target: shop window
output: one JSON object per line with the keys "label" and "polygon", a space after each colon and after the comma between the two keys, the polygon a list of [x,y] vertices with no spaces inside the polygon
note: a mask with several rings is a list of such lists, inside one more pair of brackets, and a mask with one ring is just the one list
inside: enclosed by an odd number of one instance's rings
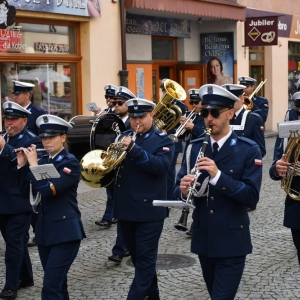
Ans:
{"label": "shop window", "polygon": [[0,29],[0,52],[13,53],[28,53],[51,54],[59,54],[63,55],[68,54],[76,54],[76,49],[75,45],[76,39],[75,37],[76,33],[75,27],[48,25],[39,24],[19,23],[15,23],[15,25],[7,28],[8,29]]}
{"label": "shop window", "polygon": [[295,92],[300,91],[300,43],[290,42],[289,41],[288,50],[289,48],[288,63],[288,92],[289,106],[293,105],[292,104],[292,96]]}
{"label": "shop window", "polygon": [[152,59],[155,60],[169,60],[171,61],[176,59],[175,56],[175,39],[156,38],[152,38]]}

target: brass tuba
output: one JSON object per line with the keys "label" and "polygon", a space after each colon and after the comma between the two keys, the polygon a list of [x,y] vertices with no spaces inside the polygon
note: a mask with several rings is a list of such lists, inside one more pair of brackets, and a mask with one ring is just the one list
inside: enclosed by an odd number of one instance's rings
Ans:
{"label": "brass tuba", "polygon": [[243,103],[246,110],[252,110],[253,108],[253,101],[252,99],[256,93],[260,90],[267,80],[267,79],[263,81],[256,87],[256,88],[252,93],[250,96],[244,96],[244,98]]}
{"label": "brass tuba", "polygon": [[286,177],[283,177],[281,181],[281,186],[282,188],[288,196],[294,200],[300,201],[300,191],[296,191],[292,186],[292,183],[294,176],[300,176],[300,164],[299,160],[300,148],[300,135],[298,134],[298,130],[294,131],[291,131],[289,138],[288,144],[287,144],[285,152],[286,156],[286,161],[290,163],[290,164],[287,171]]}
{"label": "brass tuba", "polygon": [[186,100],[186,93],[182,86],[173,80],[167,79],[164,83],[164,88],[166,92],[162,97],[159,102],[156,106],[153,111],[153,123],[156,128],[160,130],[165,130],[167,131],[173,129],[178,123],[182,114],[181,108],[173,103],[174,99],[181,101]]}
{"label": "brass tuba", "polygon": [[[85,184],[89,186],[94,188],[105,187],[109,185],[113,181],[114,173],[114,169],[123,161],[126,156],[127,152],[122,148],[122,143],[125,137],[124,135],[118,142],[112,143],[109,145],[106,151],[102,150],[94,150],[89,152],[82,158],[80,162],[81,170],[81,178]],[[137,132],[139,128],[138,125],[136,131],[132,137],[132,141],[134,142],[136,138]]]}

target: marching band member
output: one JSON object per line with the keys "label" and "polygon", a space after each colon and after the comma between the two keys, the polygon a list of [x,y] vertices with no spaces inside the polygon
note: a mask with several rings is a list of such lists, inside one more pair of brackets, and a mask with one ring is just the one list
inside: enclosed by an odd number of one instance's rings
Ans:
{"label": "marching band member", "polygon": [[[293,242],[297,250],[298,261],[300,265],[300,224],[299,220],[300,212],[300,201],[293,200],[288,194],[285,200],[285,205],[283,226],[291,229],[291,231]],[[274,156],[272,165],[269,170],[270,178],[278,181],[285,177],[290,163],[286,161],[286,157],[285,150],[288,140],[287,138],[281,138],[277,137],[274,150]],[[292,97],[294,103],[294,107],[288,110],[285,117],[285,122],[291,121],[300,120],[300,92],[295,92]],[[299,176],[294,176],[291,185],[291,187],[299,192],[300,180]]]}
{"label": "marching band member", "polygon": [[32,209],[30,205],[28,194],[23,200],[18,187],[16,174],[12,170],[17,164],[15,149],[21,147],[28,147],[32,144],[41,149],[41,140],[33,133],[26,129],[26,125],[30,112],[17,103],[8,101],[3,104],[4,116],[4,126],[6,130],[6,134],[0,137],[0,196],[0,229],[6,245],[5,257],[6,277],[4,288],[0,294],[0,299],[16,299],[18,289],[34,285],[31,261],[28,252],[27,244],[29,237],[28,232],[30,224]]}
{"label": "marching band member", "polygon": [[104,96],[106,100],[107,107],[105,109],[101,109],[93,111],[94,113],[94,115],[101,115],[107,113],[112,113],[114,112],[114,108],[112,104],[113,99],[114,101],[115,94],[117,87],[113,85],[109,84],[104,87],[105,92],[105,96]]}
{"label": "marching band member", "polygon": [[[164,207],[156,207],[151,204],[154,199],[166,199],[167,195],[167,176],[174,150],[174,144],[167,134],[157,130],[152,124],[153,118],[153,111],[155,104],[150,101],[138,98],[129,99],[125,104],[128,108],[130,123],[132,130],[124,132],[119,138],[125,137],[122,142],[123,147],[127,153],[126,157],[115,171],[114,188],[114,202],[115,216],[120,223],[120,227],[131,257],[132,262],[135,268],[134,278],[127,297],[128,300],[155,299],[159,299],[159,291],[157,282],[156,265],[159,239],[163,228],[164,220],[167,216],[168,209]],[[132,140],[133,132],[135,132],[135,139]]]}
{"label": "marching band member", "polygon": [[240,137],[230,130],[229,122],[234,114],[234,103],[240,99],[219,85],[207,84],[199,88],[199,94],[202,100],[202,108],[201,113],[205,121],[206,127],[211,129],[211,137],[205,153],[201,153],[204,139],[200,138],[192,141],[187,151],[190,158],[182,166],[178,174],[174,193],[175,199],[186,199],[189,194],[191,185],[196,177],[191,171],[194,167],[201,172],[198,181],[199,185],[204,182],[204,179],[208,180],[207,193],[202,195],[195,194],[193,203],[196,207],[193,213],[193,226],[191,251],[198,255],[200,262],[204,279],[211,299],[234,299],[242,276],[247,254],[252,253],[252,247],[250,233],[250,223],[246,207],[255,205],[258,199],[262,178],[262,167],[260,150],[256,143],[246,138]]}
{"label": "marching band member", "polygon": [[[266,153],[264,131],[264,124],[262,119],[260,115],[245,109],[243,105],[243,97],[244,99],[243,92],[246,87],[242,85],[231,84],[227,84],[222,86],[238,97],[239,97],[240,101],[235,102],[234,107],[235,115],[230,121],[230,125],[231,129],[235,131],[238,136],[242,136],[250,139],[257,143],[260,149],[262,158],[264,157]],[[256,209],[256,206],[252,207],[247,207],[248,211],[252,211]]]}
{"label": "marching band member", "polygon": [[[262,117],[263,123],[265,123],[267,119],[269,108],[269,104],[267,99],[263,97],[255,95],[252,98],[253,103],[253,107],[251,111],[256,113],[258,114]],[[239,78],[238,77],[239,84],[246,86],[244,90],[245,94],[245,96],[249,96],[253,93],[255,85],[256,79],[249,77],[244,76]]]}
{"label": "marching band member", "polygon": [[[79,163],[75,157],[67,151],[66,146],[67,132],[71,125],[64,120],[56,116],[50,115],[43,115],[36,120],[37,124],[44,148],[49,152],[38,161],[35,147],[21,148],[22,151],[17,154],[18,162],[18,170],[19,186],[23,195],[27,197],[30,193],[30,182],[32,185],[32,189],[38,192],[38,197],[40,196],[40,204],[37,203],[38,217],[36,225],[36,234],[35,238],[44,272],[43,286],[41,296],[41,300],[48,300],[69,299],[67,287],[67,273],[79,250],[81,241],[85,236],[77,201],[77,189],[80,178],[80,167]],[[37,181],[33,174],[27,169],[27,163],[31,166],[47,164],[53,164],[61,178],[55,178],[45,179]]]}

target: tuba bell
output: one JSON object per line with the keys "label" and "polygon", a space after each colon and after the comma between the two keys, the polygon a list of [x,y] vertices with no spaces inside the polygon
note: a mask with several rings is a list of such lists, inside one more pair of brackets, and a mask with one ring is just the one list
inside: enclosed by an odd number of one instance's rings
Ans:
{"label": "tuba bell", "polygon": [[167,131],[173,129],[178,123],[182,114],[181,108],[173,103],[175,99],[182,101],[186,99],[186,93],[182,86],[173,80],[167,79],[164,83],[164,88],[166,92],[162,97],[159,102],[156,106],[153,111],[153,123],[156,128],[160,130],[165,130]]}
{"label": "tuba bell", "polygon": [[299,159],[300,149],[300,135],[298,134],[298,130],[294,131],[291,131],[287,146],[286,147],[285,151],[286,157],[286,161],[290,163],[290,164],[287,171],[286,177],[283,177],[281,181],[281,186],[282,188],[288,196],[294,200],[299,201],[300,201],[300,192],[296,190],[294,186],[292,186],[292,183],[294,176],[300,176],[300,163]]}

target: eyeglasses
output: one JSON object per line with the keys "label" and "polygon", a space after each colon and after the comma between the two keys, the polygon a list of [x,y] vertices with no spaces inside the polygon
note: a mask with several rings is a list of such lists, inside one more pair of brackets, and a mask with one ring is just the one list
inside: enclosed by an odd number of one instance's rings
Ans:
{"label": "eyeglasses", "polygon": [[195,101],[191,102],[190,100],[189,104],[192,105],[194,104],[197,105],[201,102],[199,101]]}
{"label": "eyeglasses", "polygon": [[122,106],[125,102],[126,101],[114,101],[110,103],[114,106],[116,106],[118,103],[118,106]]}
{"label": "eyeglasses", "polygon": [[109,99],[107,98],[111,99],[114,99],[114,97],[112,96],[105,95],[105,99]]}
{"label": "eyeglasses", "polygon": [[219,118],[219,117],[221,113],[226,111],[230,109],[221,110],[215,109],[202,109],[201,112],[201,116],[204,118],[208,117],[209,113],[210,113],[213,118]]}

